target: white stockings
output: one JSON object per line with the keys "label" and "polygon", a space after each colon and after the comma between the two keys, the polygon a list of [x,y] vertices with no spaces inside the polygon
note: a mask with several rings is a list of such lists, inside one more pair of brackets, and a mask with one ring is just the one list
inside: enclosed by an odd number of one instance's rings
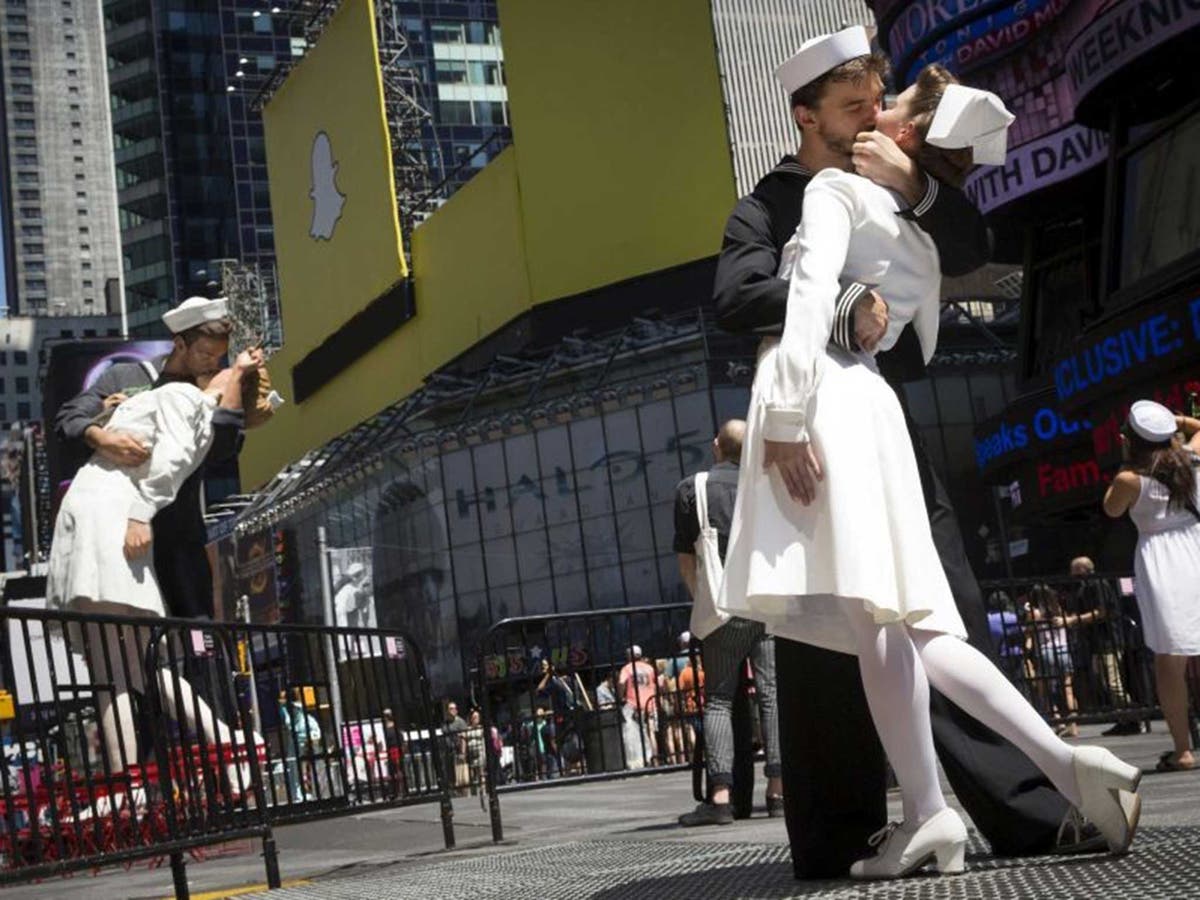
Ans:
{"label": "white stockings", "polygon": [[982,653],[956,637],[899,624],[877,625],[859,600],[844,599],[841,604],[854,630],[864,690],[879,736],[902,789],[905,822],[923,822],[946,806],[938,780],[929,709],[930,685],[972,716],[1007,739],[1028,755],[1072,804],[1080,803],[1072,762],[1072,748],[1057,737],[1042,718],[1008,680]]}

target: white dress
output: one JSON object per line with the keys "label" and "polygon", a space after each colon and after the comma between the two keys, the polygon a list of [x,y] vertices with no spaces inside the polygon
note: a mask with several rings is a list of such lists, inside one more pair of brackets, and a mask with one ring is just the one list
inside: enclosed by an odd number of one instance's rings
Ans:
{"label": "white dress", "polygon": [[[1200,656],[1200,522],[1190,510],[1168,508],[1168,489],[1155,479],[1139,475],[1141,484],[1139,496],[1128,512],[1139,532],[1134,561],[1137,600],[1146,644],[1156,654]],[[1193,502],[1200,502],[1200,495]]]}
{"label": "white dress", "polygon": [[[780,274],[791,282],[783,338],[763,340],[750,403],[738,491],[719,607],[729,614],[762,621],[773,634],[852,654],[856,644],[838,598],[857,599],[880,624],[899,621],[965,638],[966,634],[933,542],[912,446],[898,398],[878,373],[872,355],[847,352],[829,344],[840,280],[877,285],[889,304],[890,322],[881,349],[893,347],[906,323],[913,323],[927,362],[936,346],[940,281],[938,252],[921,228],[897,215],[902,208],[892,193],[857,175],[826,169],[809,182],[796,238],[783,253]],[[776,468],[763,471],[764,437],[785,442],[810,439],[826,474],[808,508],[790,498]]]}
{"label": "white dress", "polygon": [[213,438],[211,421],[217,401],[189,383],[171,383],[126,399],[114,412],[104,430],[134,434],[152,449],[149,461],[135,468],[118,467],[96,454],[78,471],[62,502],[55,525],[47,583],[48,605],[52,608],[85,608],[92,603],[119,604],[152,614],[165,615],[165,609],[153,568],[151,552],[131,561],[125,558],[123,550],[128,519],[149,522],[156,512],[173,501],[181,485],[205,458]]}

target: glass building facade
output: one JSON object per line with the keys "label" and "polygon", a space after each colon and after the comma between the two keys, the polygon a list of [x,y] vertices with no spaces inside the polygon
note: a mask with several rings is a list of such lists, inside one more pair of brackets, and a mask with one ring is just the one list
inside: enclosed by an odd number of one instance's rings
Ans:
{"label": "glass building facade", "polygon": [[[133,332],[158,333],[161,313],[187,294],[204,293],[208,282],[221,280],[213,261],[234,258],[264,279],[270,316],[275,323],[275,255],[262,119],[254,102],[270,79],[303,55],[308,42],[302,31],[309,14],[257,0],[103,0],[126,297]],[[496,3],[377,0],[383,45],[400,33],[404,38],[387,64],[416,71],[404,84],[430,116],[421,133],[422,153],[429,166],[429,198],[424,198],[433,209],[511,142]]]}
{"label": "glass building facade", "polygon": [[468,3],[439,0],[380,0],[381,11],[392,18],[407,40],[409,57],[405,64],[418,68],[425,95],[416,98],[430,114],[422,139],[424,154],[429,163],[434,190],[433,204],[443,202],[510,143],[512,136],[497,8],[495,0],[477,0]]}
{"label": "glass building facade", "polygon": [[[317,529],[323,528],[331,554],[371,553],[376,618],[380,625],[408,629],[426,653],[436,691],[465,693],[477,642],[489,625],[508,617],[686,601],[673,546],[675,489],[680,480],[712,465],[711,442],[720,421],[745,415],[755,352],[754,341],[729,337],[694,315],[657,322],[636,321],[620,333],[587,342],[570,338],[544,354],[500,359],[472,380],[438,373],[426,389],[301,460],[278,476],[239,519],[237,549],[229,539],[221,553],[247,555],[241,547],[258,543],[276,558],[265,617],[314,622],[326,615]],[[946,466],[966,532],[995,531],[994,506],[972,475],[971,435],[976,418],[995,413],[1011,396],[1011,353],[966,349],[938,356],[929,378],[906,389],[913,413],[936,460]],[[978,540],[969,546],[974,562],[984,566],[989,548]],[[228,610],[239,587],[230,584],[223,604]]]}

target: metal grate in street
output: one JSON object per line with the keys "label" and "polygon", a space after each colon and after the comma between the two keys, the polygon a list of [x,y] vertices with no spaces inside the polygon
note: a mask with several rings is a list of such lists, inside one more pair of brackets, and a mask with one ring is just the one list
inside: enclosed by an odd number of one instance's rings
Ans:
{"label": "metal grate in street", "polygon": [[672,841],[616,841],[576,842],[526,850],[400,866],[270,893],[271,900],[345,900],[397,898],[461,900],[507,900],[519,896],[552,900],[587,897],[608,900],[686,900],[697,897],[781,900],[788,897],[873,900],[1008,900],[1095,897],[1165,900],[1193,896],[1200,879],[1200,829],[1189,827],[1142,828],[1133,852],[1124,858],[1097,855],[1069,858],[993,859],[984,843],[973,836],[966,874],[956,877],[919,876],[898,882],[855,885],[848,881],[798,882],[793,879],[786,846],[739,843],[696,843]]}

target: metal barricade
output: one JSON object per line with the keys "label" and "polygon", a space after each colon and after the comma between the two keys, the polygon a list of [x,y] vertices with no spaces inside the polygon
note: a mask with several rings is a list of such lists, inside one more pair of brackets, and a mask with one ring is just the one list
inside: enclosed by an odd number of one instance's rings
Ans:
{"label": "metal barricade", "polygon": [[[1084,577],[1026,578],[981,583],[995,647],[1001,667],[1049,722],[1068,732],[1080,723],[1141,721],[1160,715],[1155,690],[1153,654],[1145,644],[1131,577],[1118,575],[1093,575]],[[1193,709],[1198,700],[1192,683]],[[1192,731],[1197,732],[1193,714]]]}
{"label": "metal barricade", "polygon": [[[268,885],[279,886],[279,876],[272,832],[256,768],[247,752],[249,712],[232,678],[225,687],[205,677],[201,666],[192,666],[184,676],[167,664],[190,656],[181,638],[189,623],[155,618],[51,612],[10,607],[0,608],[0,679],[13,697],[11,715],[0,721],[0,738],[5,750],[0,777],[0,884],[168,855],[178,897],[188,897],[184,854],[202,858],[206,845],[250,838],[261,838]],[[206,649],[214,671],[223,666],[228,674],[232,653],[226,634],[216,631]]]}
{"label": "metal barricade", "polygon": [[[504,837],[498,797],[501,793],[547,787],[555,784],[594,782],[691,768],[702,732],[703,670],[696,647],[680,651],[677,638],[688,628],[691,604],[671,604],[508,619],[493,625],[480,641],[475,684],[483,717],[484,778],[494,841]],[[469,759],[470,742],[464,739],[458,749]]]}
{"label": "metal barricade", "polygon": [[445,741],[419,648],[402,632],[300,625],[252,625],[189,620],[90,615],[0,606],[0,684],[12,697],[11,707],[0,701],[0,739],[5,751],[0,774],[0,884],[149,858],[170,857],[178,897],[186,897],[185,853],[202,859],[205,846],[253,837],[262,838],[268,885],[279,886],[272,828],[279,825],[396,806],[439,802],[446,848],[455,846],[449,781],[444,774]]}

